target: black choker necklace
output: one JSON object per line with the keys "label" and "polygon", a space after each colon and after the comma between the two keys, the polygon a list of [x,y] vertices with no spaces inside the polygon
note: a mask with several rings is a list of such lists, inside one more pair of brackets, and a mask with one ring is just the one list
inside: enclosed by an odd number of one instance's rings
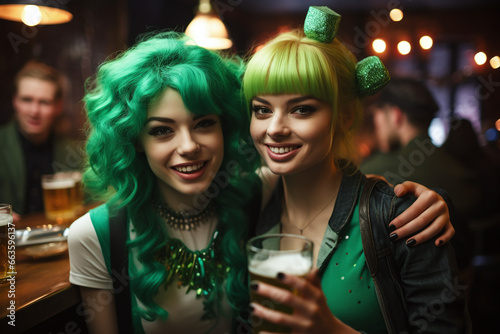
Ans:
{"label": "black choker necklace", "polygon": [[158,203],[154,204],[154,208],[159,214],[173,229],[182,230],[195,230],[198,226],[208,222],[211,218],[215,216],[215,205],[212,200],[203,210],[199,211],[176,211],[170,208],[164,203]]}

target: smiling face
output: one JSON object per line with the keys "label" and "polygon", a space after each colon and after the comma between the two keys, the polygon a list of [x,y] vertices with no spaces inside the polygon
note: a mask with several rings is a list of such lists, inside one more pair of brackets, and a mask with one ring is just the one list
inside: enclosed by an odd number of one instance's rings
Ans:
{"label": "smiling face", "polygon": [[18,122],[21,133],[29,140],[35,143],[42,143],[47,139],[51,131],[54,120],[60,113],[60,101],[56,100],[56,92],[57,88],[55,84],[49,81],[31,77],[24,77],[19,81],[16,94],[13,99],[13,106],[16,112],[16,118]]}
{"label": "smiling face", "polygon": [[167,202],[175,209],[174,204],[179,202],[179,198],[190,198],[206,190],[210,185],[221,165],[224,153],[223,142],[223,136],[219,117],[213,114],[202,116],[193,115],[185,106],[179,93],[175,89],[168,88],[161,96],[148,107],[146,124],[139,138],[138,151],[144,152],[151,169],[158,179],[160,189]]}
{"label": "smiling face", "polygon": [[328,104],[310,96],[298,95],[263,95],[255,97],[252,101],[252,117],[250,131],[256,147],[270,169],[276,174],[285,175],[295,174],[323,164],[333,165],[332,138],[332,109]]}

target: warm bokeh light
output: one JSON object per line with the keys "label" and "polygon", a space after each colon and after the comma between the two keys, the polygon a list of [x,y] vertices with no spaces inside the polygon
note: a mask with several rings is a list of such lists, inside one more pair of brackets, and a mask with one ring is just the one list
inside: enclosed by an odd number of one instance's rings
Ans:
{"label": "warm bokeh light", "polygon": [[403,18],[403,13],[400,9],[396,8],[395,8],[391,10],[389,14],[391,19],[396,22],[401,21]]}
{"label": "warm bokeh light", "polygon": [[400,53],[400,54],[405,55],[409,54],[411,50],[411,44],[407,41],[402,41],[398,43],[397,48]]}
{"label": "warm bokeh light", "polygon": [[499,119],[495,122],[495,126],[498,131],[500,131],[500,119]]}
{"label": "warm bokeh light", "polygon": [[419,41],[419,43],[422,48],[423,49],[427,50],[431,48],[433,45],[433,39],[429,36],[422,36]]}
{"label": "warm bokeh light", "polygon": [[475,54],[474,59],[477,65],[482,65],[486,63],[487,59],[487,57],[485,53],[483,52],[479,52]]}
{"label": "warm bokeh light", "polygon": [[[65,9],[58,7],[65,7],[61,2],[70,2],[68,1],[56,1],[52,0],[48,1],[32,1],[0,1],[0,18],[17,22],[22,22],[29,26],[34,26],[38,24],[43,25],[50,25],[66,23],[72,20],[73,16],[70,12]],[[31,4],[26,5],[25,3],[39,3],[39,7]],[[55,1],[57,2],[56,7],[51,7]]]}
{"label": "warm bokeh light", "polygon": [[256,53],[262,49],[265,45],[265,43],[261,44],[260,44],[256,46],[253,50],[253,53]]}
{"label": "warm bokeh light", "polygon": [[490,59],[490,64],[493,69],[496,69],[500,67],[500,58],[499,56],[495,56]]}
{"label": "warm bokeh light", "polygon": [[21,18],[23,23],[27,25],[28,26],[34,26],[38,25],[41,21],[42,19],[42,15],[40,10],[38,6],[34,5],[26,5],[23,10]]}
{"label": "warm bokeh light", "polygon": [[386,49],[386,44],[384,40],[380,39],[375,39],[372,44],[372,47],[375,52],[379,53],[383,53]]}

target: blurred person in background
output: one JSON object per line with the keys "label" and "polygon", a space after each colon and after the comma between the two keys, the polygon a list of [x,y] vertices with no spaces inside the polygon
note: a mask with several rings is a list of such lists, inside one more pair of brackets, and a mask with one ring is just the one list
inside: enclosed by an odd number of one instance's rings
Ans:
{"label": "blurred person in background", "polygon": [[63,84],[61,74],[53,68],[43,63],[35,61],[30,61],[17,73],[14,82],[14,93],[12,101],[14,112],[14,119],[0,127],[0,176],[0,202],[11,204],[15,215],[15,219],[19,219],[19,215],[32,212],[42,212],[44,208],[41,184],[41,175],[54,173],[61,170],[78,168],[78,160],[73,156],[78,152],[75,144],[67,139],[56,136],[54,132],[54,126],[62,111]]}
{"label": "blurred person in background", "polygon": [[442,188],[448,193],[455,207],[455,217],[452,217],[457,233],[455,238],[457,257],[460,266],[467,264],[470,258],[469,250],[470,240],[468,233],[467,222],[476,215],[480,205],[481,189],[475,175],[465,168],[452,156],[443,149],[434,146],[427,133],[429,126],[439,107],[432,94],[423,82],[410,78],[393,78],[374,100],[369,109],[372,114],[375,135],[379,152],[374,153],[364,160],[360,167],[361,172],[368,174],[378,174],[384,176],[391,184],[398,184],[408,180],[420,183],[428,187]]}
{"label": "blurred person in background", "polygon": [[475,216],[478,217],[484,217],[500,212],[500,207],[497,206],[500,201],[500,193],[498,190],[500,186],[500,163],[491,158],[480,143],[478,136],[469,120],[455,118],[450,121],[450,130],[446,140],[441,147],[450,155],[456,159],[462,166],[475,175],[479,182],[481,189],[481,200],[480,207]]}

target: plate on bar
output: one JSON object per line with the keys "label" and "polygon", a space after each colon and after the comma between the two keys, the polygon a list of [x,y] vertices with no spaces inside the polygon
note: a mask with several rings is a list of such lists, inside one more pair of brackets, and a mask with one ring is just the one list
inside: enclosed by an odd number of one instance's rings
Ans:
{"label": "plate on bar", "polygon": [[51,257],[63,254],[68,248],[66,241],[61,241],[59,242],[53,242],[34,245],[21,248],[20,251],[23,255],[30,257],[33,259],[39,259]]}
{"label": "plate on bar", "polygon": [[38,245],[52,243],[63,242],[67,240],[67,236],[69,232],[69,228],[56,225],[44,225],[39,227],[16,230],[16,247],[30,246],[34,245]]}

